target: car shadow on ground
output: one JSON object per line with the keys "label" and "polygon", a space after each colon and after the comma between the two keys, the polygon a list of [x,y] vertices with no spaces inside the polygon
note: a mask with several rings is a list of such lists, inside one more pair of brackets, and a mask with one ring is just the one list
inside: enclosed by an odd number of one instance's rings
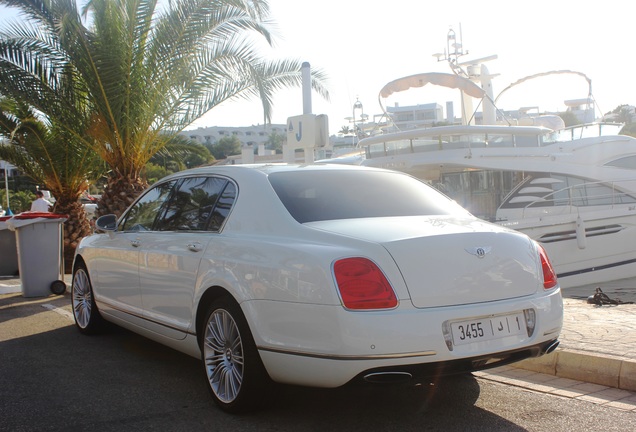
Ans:
{"label": "car shadow on ground", "polygon": [[526,429],[475,405],[480,395],[480,384],[471,374],[436,379],[416,385],[348,385],[335,389],[320,389],[289,386],[278,386],[274,395],[264,409],[247,415],[277,425],[280,430],[365,431],[374,430],[419,431],[423,430],[522,431]]}
{"label": "car shadow on ground", "polygon": [[[0,407],[0,417],[6,419],[0,430],[36,430],[44,423],[51,430],[152,430],[160,425],[166,430],[257,430],[288,431],[454,430],[519,431],[523,429],[499,416],[476,406],[480,393],[480,384],[471,374],[436,380],[416,386],[372,385],[349,385],[335,389],[320,389],[278,385],[264,397],[269,401],[262,409],[243,415],[235,416],[221,412],[213,402],[205,383],[205,375],[200,361],[116,326],[109,326],[103,334],[89,337],[80,334],[67,317],[58,327],[0,342],[0,399],[7,402]],[[23,308],[21,300],[14,298],[12,307]],[[38,314],[31,318],[40,321],[45,316]],[[15,310],[15,316],[24,315]]]}
{"label": "car shadow on ground", "polygon": [[389,410],[403,414],[414,413],[423,413],[451,403],[458,407],[463,406],[468,407],[474,405],[479,396],[480,389],[477,380],[471,375],[456,376],[435,378],[421,383],[399,384],[372,384],[354,383],[335,389],[318,389],[289,386],[277,386],[276,399],[270,404],[270,408],[295,407],[302,408],[303,404],[310,403],[312,407],[324,412],[332,412],[339,409],[379,412]]}

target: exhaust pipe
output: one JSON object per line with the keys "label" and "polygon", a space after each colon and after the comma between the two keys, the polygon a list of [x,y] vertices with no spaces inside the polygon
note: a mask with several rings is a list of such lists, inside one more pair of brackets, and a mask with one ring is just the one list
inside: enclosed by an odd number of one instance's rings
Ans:
{"label": "exhaust pipe", "polygon": [[405,383],[413,378],[411,373],[405,372],[377,372],[375,373],[371,373],[364,376],[363,379],[367,382],[375,384],[384,384]]}
{"label": "exhaust pipe", "polygon": [[546,348],[545,353],[545,354],[549,354],[553,352],[560,344],[560,341],[556,340],[550,345]]}

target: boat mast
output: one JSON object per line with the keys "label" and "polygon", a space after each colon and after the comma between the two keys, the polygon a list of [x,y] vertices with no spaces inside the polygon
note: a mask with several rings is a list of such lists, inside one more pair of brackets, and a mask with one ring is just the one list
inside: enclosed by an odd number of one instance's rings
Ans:
{"label": "boat mast", "polygon": [[[497,59],[497,55],[493,55],[469,61],[460,62],[460,58],[470,53],[464,50],[462,37],[461,24],[460,25],[459,41],[455,32],[451,27],[447,35],[447,46],[444,52],[443,58],[438,54],[433,55],[440,61],[447,61],[452,71],[457,75],[470,80],[481,86],[487,97],[482,99],[482,112],[484,125],[496,125],[496,109],[494,103],[494,93],[491,80],[499,74],[491,74],[484,63],[491,60]],[[475,124],[473,105],[473,98],[462,91],[462,124]]]}

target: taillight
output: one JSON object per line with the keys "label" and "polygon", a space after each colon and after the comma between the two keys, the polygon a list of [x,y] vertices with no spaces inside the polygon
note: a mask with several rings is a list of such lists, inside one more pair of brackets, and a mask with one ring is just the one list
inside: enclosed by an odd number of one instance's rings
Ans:
{"label": "taillight", "polygon": [[544,289],[551,289],[557,285],[557,276],[544,248],[539,244],[537,244],[542,268],[544,283]]}
{"label": "taillight", "polygon": [[334,274],[343,303],[346,308],[358,310],[387,309],[397,307],[398,301],[392,288],[388,281],[380,269],[373,262],[365,258],[355,257],[338,260],[334,264]]}

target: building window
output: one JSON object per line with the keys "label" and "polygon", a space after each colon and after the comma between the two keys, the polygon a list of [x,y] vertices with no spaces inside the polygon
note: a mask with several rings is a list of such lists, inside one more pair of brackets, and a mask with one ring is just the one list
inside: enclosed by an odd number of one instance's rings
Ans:
{"label": "building window", "polygon": [[398,117],[398,121],[402,122],[413,121],[414,117],[412,111],[411,113],[407,113],[399,114]]}

